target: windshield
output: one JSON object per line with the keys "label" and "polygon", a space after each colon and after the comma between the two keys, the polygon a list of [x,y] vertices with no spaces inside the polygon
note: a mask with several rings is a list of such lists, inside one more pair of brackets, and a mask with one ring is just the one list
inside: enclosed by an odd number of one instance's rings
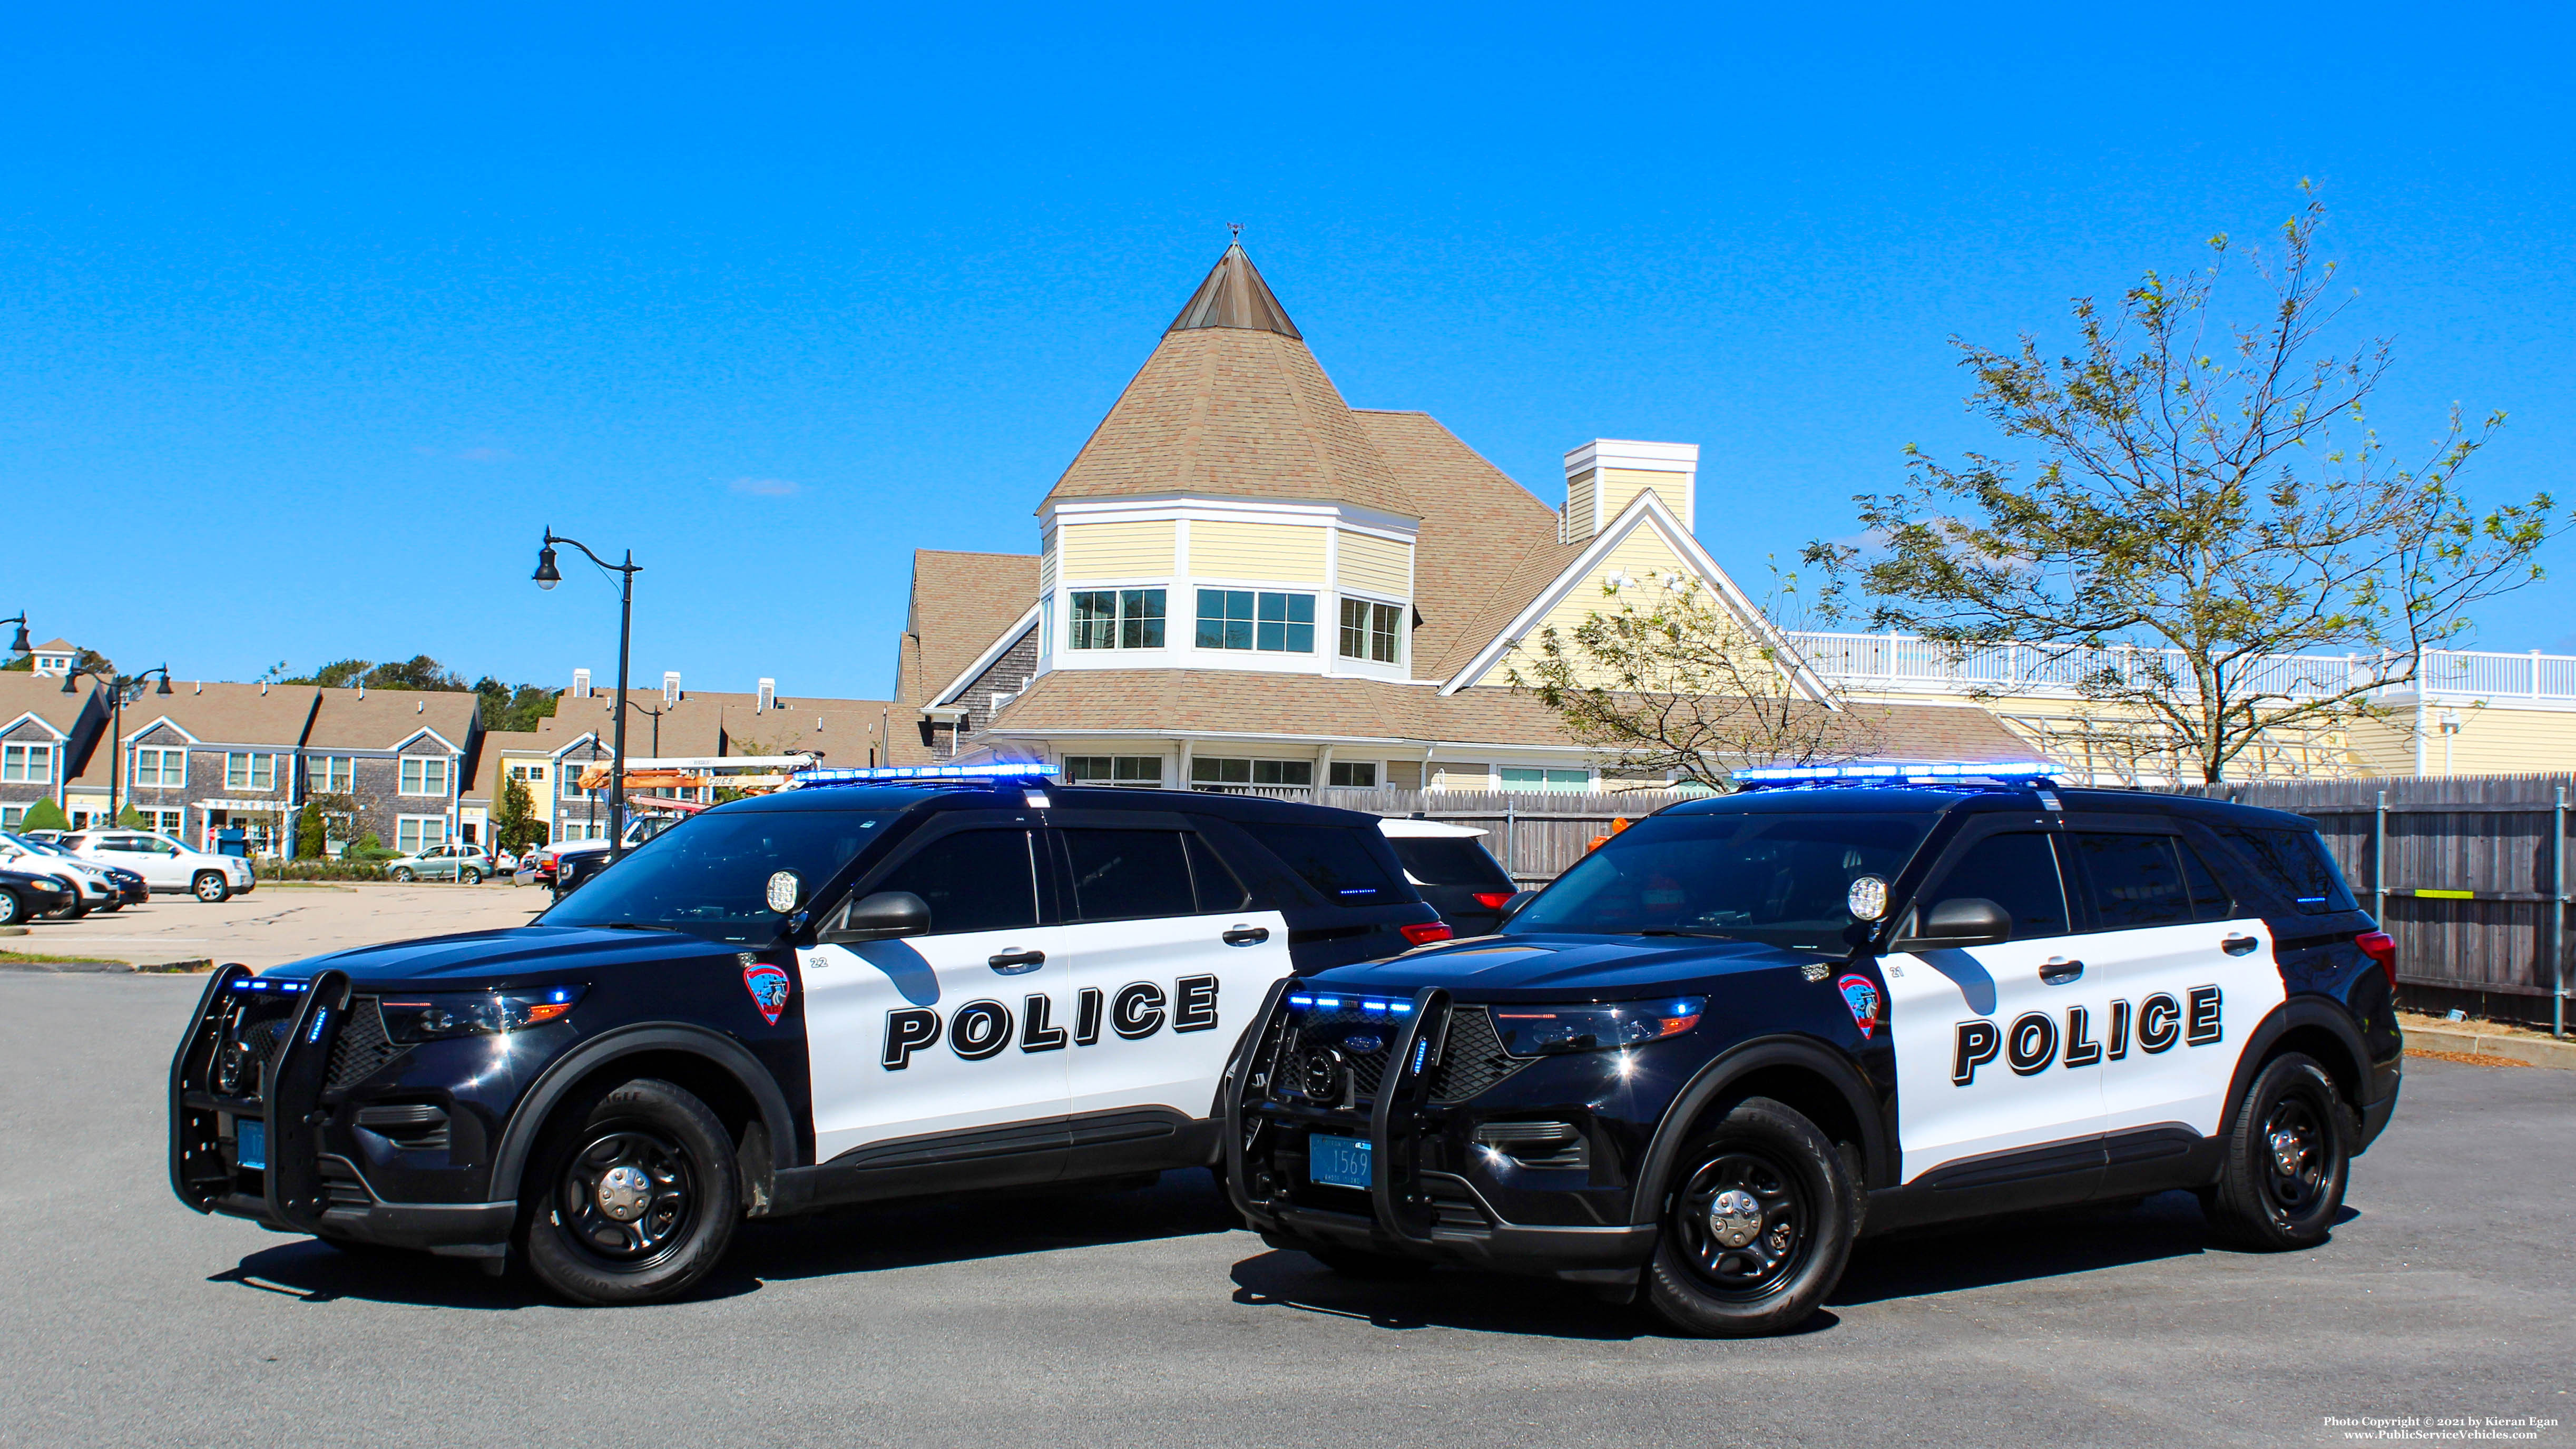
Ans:
{"label": "windshield", "polygon": [[777,937],[783,918],[766,905],[767,880],[777,871],[791,871],[800,878],[806,900],[875,838],[897,811],[762,810],[704,814],[685,829],[661,832],[539,917],[538,924],[568,926],[617,926],[673,929],[728,943],[768,943]]}
{"label": "windshield", "polygon": [[1863,874],[1893,880],[1929,827],[1932,815],[1795,814],[1684,814],[1652,818],[1614,836],[1578,862],[1505,926],[1505,935],[1549,932],[1716,935],[1780,946],[1841,952],[1852,920],[1846,903],[1849,884]]}

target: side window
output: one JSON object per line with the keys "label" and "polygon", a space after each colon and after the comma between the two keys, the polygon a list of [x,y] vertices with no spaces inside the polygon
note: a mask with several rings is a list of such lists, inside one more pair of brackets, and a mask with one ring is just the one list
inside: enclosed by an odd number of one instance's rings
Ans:
{"label": "side window", "polygon": [[2187,923],[2195,918],[2194,905],[2185,878],[2178,849],[2180,842],[2169,835],[2084,833],[2071,836],[2100,929],[2148,928]]}
{"label": "side window", "polygon": [[2200,855],[2189,842],[2177,840],[2176,845],[2182,864],[2185,882],[2194,905],[2194,919],[2201,921],[2220,921],[2233,918],[2240,913],[2231,893],[2222,888]]}
{"label": "side window", "polygon": [[1056,832],[1064,843],[1071,867],[1075,918],[1087,921],[1186,916],[1197,910],[1180,831],[1068,828]]}
{"label": "side window", "polygon": [[1977,896],[1997,902],[2014,921],[2014,939],[2040,938],[2068,934],[2069,919],[2058,867],[2049,836],[2035,831],[1994,835],[1971,846],[1921,901],[1924,910],[1945,899]]}
{"label": "side window", "polygon": [[1202,913],[1217,913],[1243,910],[1251,903],[1250,893],[1211,847],[1195,832],[1185,835],[1186,852],[1194,887],[1197,910]]}
{"label": "side window", "polygon": [[1038,923],[1034,870],[1028,833],[1023,830],[968,830],[931,843],[869,888],[873,891],[909,891],[921,897],[931,909],[931,935],[1026,928]]}
{"label": "side window", "polygon": [[2259,873],[2302,914],[2318,915],[2357,910],[2358,906],[2319,837],[2314,831],[2231,826],[2221,828],[2219,834],[2248,858]]}
{"label": "side window", "polygon": [[1328,899],[1344,906],[1367,906],[1401,902],[1415,898],[1370,848],[1373,842],[1384,850],[1382,837],[1345,826],[1299,825],[1245,821],[1241,827]]}

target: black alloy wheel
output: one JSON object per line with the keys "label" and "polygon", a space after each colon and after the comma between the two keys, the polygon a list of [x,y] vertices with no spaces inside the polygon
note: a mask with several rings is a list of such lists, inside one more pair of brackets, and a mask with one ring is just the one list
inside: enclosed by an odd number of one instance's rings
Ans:
{"label": "black alloy wheel", "polygon": [[525,1183],[524,1247],[531,1270],[550,1288],[576,1302],[600,1306],[649,1302],[675,1296],[702,1278],[725,1255],[740,1217],[740,1181],[733,1140],[719,1119],[695,1096],[666,1081],[636,1078],[574,1103],[555,1117]]}
{"label": "black alloy wheel", "polygon": [[1805,1116],[1776,1100],[1750,1097],[1696,1130],[1665,1179],[1661,1234],[1645,1274],[1643,1301],[1670,1325],[1686,1333],[1715,1337],[1751,1337],[1786,1332],[1806,1321],[1839,1282],[1849,1257],[1856,1214],[1856,1190],[1835,1144]]}
{"label": "black alloy wheel", "polygon": [[2303,1248],[2325,1241],[2342,1202],[2348,1175],[2346,1113],[2331,1078],[2317,1062],[2303,1054],[2287,1053],[2267,1063],[2241,1101],[2225,1141],[2225,1156],[2219,1184],[2203,1194],[2204,1211],[2215,1231],[2234,1244],[2263,1252]]}

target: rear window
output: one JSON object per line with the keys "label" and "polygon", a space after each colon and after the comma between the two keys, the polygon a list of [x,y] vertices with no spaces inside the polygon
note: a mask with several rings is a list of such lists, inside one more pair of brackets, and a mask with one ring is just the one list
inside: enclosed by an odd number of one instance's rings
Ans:
{"label": "rear window", "polygon": [[1418,882],[1436,886],[1510,889],[1509,877],[1478,840],[1466,837],[1391,837],[1388,842],[1405,871]]}
{"label": "rear window", "polygon": [[2223,826],[2217,832],[2247,858],[2261,877],[2303,914],[2324,915],[2359,909],[2318,833],[2302,829]]}
{"label": "rear window", "polygon": [[1368,906],[1409,901],[1417,898],[1390,872],[1379,852],[1385,841],[1371,828],[1238,821],[1238,825],[1328,899],[1347,906]]}

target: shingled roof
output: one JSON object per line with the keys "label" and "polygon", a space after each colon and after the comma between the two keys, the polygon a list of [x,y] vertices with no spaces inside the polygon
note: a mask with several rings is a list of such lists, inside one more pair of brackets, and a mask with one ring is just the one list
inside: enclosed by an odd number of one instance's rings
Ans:
{"label": "shingled roof", "polygon": [[1048,496],[1048,501],[1183,494],[1312,502],[1339,501],[1405,517],[1419,517],[1414,501],[1348,407],[1238,243],[1227,250]]}
{"label": "shingled roof", "polygon": [[970,665],[1037,601],[1039,558],[1032,555],[915,550],[907,625],[900,645],[895,695],[896,703],[919,707]]}

